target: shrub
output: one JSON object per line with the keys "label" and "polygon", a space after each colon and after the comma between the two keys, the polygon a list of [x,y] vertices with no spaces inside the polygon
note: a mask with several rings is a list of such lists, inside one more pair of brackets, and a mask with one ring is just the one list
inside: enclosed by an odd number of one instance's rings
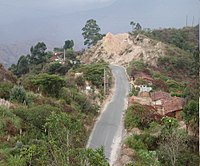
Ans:
{"label": "shrub", "polygon": [[135,80],[135,84],[138,85],[147,85],[148,83],[148,82],[141,78],[138,78]]}
{"label": "shrub", "polygon": [[19,103],[23,103],[26,102],[26,93],[25,89],[21,86],[15,86],[11,89],[10,94],[10,99],[11,101],[15,101]]}
{"label": "shrub", "polygon": [[59,108],[48,105],[38,105],[40,106],[36,106],[29,109],[21,107],[22,108],[16,108],[18,109],[14,110],[15,114],[21,118],[27,123],[36,127],[41,130],[45,129],[44,128],[44,124],[46,123],[46,119],[50,116],[51,112],[58,112],[59,110]]}
{"label": "shrub", "polygon": [[26,163],[25,159],[18,155],[13,156],[11,155],[10,155],[7,161],[7,164],[10,166],[25,166],[26,164]]}
{"label": "shrub", "polygon": [[132,61],[130,65],[130,66],[136,70],[141,71],[143,71],[144,70],[146,65],[145,65],[143,61]]}
{"label": "shrub", "polygon": [[129,129],[136,127],[137,127],[141,129],[148,128],[150,123],[154,120],[154,111],[152,107],[146,106],[141,105],[137,103],[136,103],[131,106],[130,106],[126,112],[125,117],[125,127]]}
{"label": "shrub", "polygon": [[10,89],[14,88],[13,87],[13,84],[9,82],[3,82],[1,83],[0,84],[0,98],[3,98],[7,100],[10,98]]}
{"label": "shrub", "polygon": [[98,88],[101,88],[103,83],[104,69],[108,69],[108,65],[105,63],[99,63],[95,64],[91,64],[86,66],[86,65],[79,68],[78,71],[83,72],[86,80],[89,81]]}
{"label": "shrub", "polygon": [[49,68],[48,66],[48,73],[50,74],[54,74],[59,70],[62,65],[60,63],[57,62],[55,63],[50,64]]}
{"label": "shrub", "polygon": [[143,150],[147,150],[147,147],[137,135],[133,135],[129,137],[125,140],[125,144],[129,146],[131,148],[137,151],[143,149]]}
{"label": "shrub", "polygon": [[184,86],[181,84],[174,80],[167,80],[166,83],[168,87],[170,92],[184,91],[182,90],[184,90]]}
{"label": "shrub", "polygon": [[154,136],[150,135],[152,134],[145,133],[140,135],[134,136],[136,137],[142,141],[144,143],[148,150],[156,150],[156,149],[158,146],[157,141],[158,143],[158,138]]}
{"label": "shrub", "polygon": [[97,110],[97,109],[96,105],[92,104],[88,98],[83,94],[77,91],[79,90],[75,89],[71,89],[63,87],[60,92],[60,98],[64,99],[67,104],[72,104],[70,105],[77,107],[75,108],[83,112],[96,112]]}
{"label": "shrub", "polygon": [[10,109],[4,107],[0,107],[0,120],[1,118],[0,125],[0,135],[1,133],[1,132],[5,132],[11,134],[11,135],[15,135],[17,132],[17,130],[19,130],[21,126],[21,120],[20,118],[15,116],[16,115],[12,113]]}
{"label": "shrub", "polygon": [[133,85],[130,95],[130,96],[135,95],[133,96],[137,96],[139,92],[139,88],[137,87],[136,89]]}
{"label": "shrub", "polygon": [[36,76],[32,76],[34,77],[30,78],[30,82],[33,83],[31,84],[37,87],[41,87],[42,92],[47,95],[54,97],[58,97],[59,92],[62,87],[64,86],[65,82],[65,80],[61,77],[60,77],[57,75],[51,75],[44,73],[38,75]]}
{"label": "shrub", "polygon": [[139,150],[137,154],[138,160],[138,165],[153,166],[159,166],[161,165],[159,161],[158,160],[158,156],[156,152],[157,151],[149,151],[143,150]]}

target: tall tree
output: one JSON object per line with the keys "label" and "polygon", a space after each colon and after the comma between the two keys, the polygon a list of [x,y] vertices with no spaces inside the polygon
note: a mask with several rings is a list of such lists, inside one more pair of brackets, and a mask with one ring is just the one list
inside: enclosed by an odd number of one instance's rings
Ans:
{"label": "tall tree", "polygon": [[141,27],[140,23],[137,23],[133,21],[131,21],[130,24],[132,27],[132,31],[138,31],[142,30],[142,25]]}
{"label": "tall tree", "polygon": [[138,31],[142,29],[141,25],[138,23],[135,25],[135,30]]}
{"label": "tall tree", "polygon": [[132,31],[134,31],[134,27],[136,23],[133,21],[131,21],[130,24],[132,27]]}
{"label": "tall tree", "polygon": [[73,49],[74,45],[74,41],[72,40],[66,40],[64,45],[63,48],[66,49]]}
{"label": "tall tree", "polygon": [[47,47],[46,47],[45,43],[41,42],[38,42],[34,47],[32,46],[30,50],[31,53],[30,58],[30,62],[34,64],[39,64],[45,62],[46,58],[46,51]]}
{"label": "tall tree", "polygon": [[85,26],[82,29],[83,33],[82,34],[84,38],[85,42],[84,40],[84,45],[87,45],[89,47],[96,44],[98,41],[102,39],[103,35],[99,33],[101,29],[100,28],[97,24],[96,21],[97,20],[91,19],[87,21]]}
{"label": "tall tree", "polygon": [[17,65],[17,73],[18,75],[22,75],[28,73],[29,69],[29,65],[28,60],[26,56],[22,55],[19,59]]}

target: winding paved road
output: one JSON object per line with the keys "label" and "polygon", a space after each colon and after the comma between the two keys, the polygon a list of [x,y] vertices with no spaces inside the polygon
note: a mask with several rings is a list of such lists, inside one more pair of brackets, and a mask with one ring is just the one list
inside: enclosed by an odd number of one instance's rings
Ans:
{"label": "winding paved road", "polygon": [[116,141],[120,136],[121,138],[122,130],[122,118],[125,107],[126,98],[129,90],[129,85],[125,71],[123,67],[118,66],[110,65],[113,75],[115,79],[115,87],[111,102],[109,103],[104,111],[100,116],[94,127],[89,140],[88,143],[87,147],[89,147],[95,149],[104,146],[105,154],[108,159],[111,160],[111,152],[115,151],[117,149],[113,148],[117,145],[114,145]]}

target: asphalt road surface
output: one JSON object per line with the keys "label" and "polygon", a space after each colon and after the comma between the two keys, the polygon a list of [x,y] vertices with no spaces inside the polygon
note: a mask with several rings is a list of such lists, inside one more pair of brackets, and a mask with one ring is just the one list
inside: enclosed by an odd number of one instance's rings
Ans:
{"label": "asphalt road surface", "polygon": [[113,150],[114,139],[116,139],[116,137],[120,137],[121,136],[117,134],[119,130],[122,130],[122,119],[123,113],[125,109],[125,103],[126,99],[129,89],[129,85],[125,71],[123,67],[118,66],[110,65],[113,75],[115,79],[115,86],[114,93],[112,99],[104,111],[100,116],[94,127],[89,140],[88,143],[88,147],[95,149],[100,147],[103,146],[104,148],[105,153],[106,157],[110,160],[112,150]]}

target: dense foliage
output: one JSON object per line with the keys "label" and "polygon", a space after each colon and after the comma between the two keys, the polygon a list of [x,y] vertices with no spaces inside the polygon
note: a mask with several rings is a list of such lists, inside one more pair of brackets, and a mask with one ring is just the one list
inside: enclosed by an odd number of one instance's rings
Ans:
{"label": "dense foliage", "polygon": [[88,45],[88,47],[95,45],[98,41],[102,39],[103,35],[99,33],[101,29],[99,27],[96,22],[96,20],[92,19],[89,20],[88,19],[85,25],[82,29],[83,33],[81,34],[83,35],[85,42],[84,40],[84,45]]}
{"label": "dense foliage", "polygon": [[[75,165],[108,166],[108,162],[104,154],[103,147],[95,150],[85,148],[87,141],[96,117],[98,114],[99,105],[97,105],[97,101],[101,103],[105,94],[102,93],[104,73],[104,69],[108,71],[106,76],[110,79],[108,65],[109,64],[103,63],[88,65],[80,65],[80,63],[76,58],[76,54],[71,47],[73,47],[72,41],[66,41],[66,60],[64,64],[56,62],[50,62],[51,53],[46,52],[46,48],[44,43],[39,43],[35,46],[31,48],[31,55],[21,56],[18,61],[17,65],[13,65],[10,69],[14,74],[18,76],[18,81],[3,80],[0,84],[0,97],[12,101],[12,108],[8,108],[0,107],[0,165],[10,166],[43,165],[57,165],[62,166]],[[86,85],[90,85],[92,90],[87,93],[85,91]],[[75,78],[75,72],[84,72],[81,76]]]}

